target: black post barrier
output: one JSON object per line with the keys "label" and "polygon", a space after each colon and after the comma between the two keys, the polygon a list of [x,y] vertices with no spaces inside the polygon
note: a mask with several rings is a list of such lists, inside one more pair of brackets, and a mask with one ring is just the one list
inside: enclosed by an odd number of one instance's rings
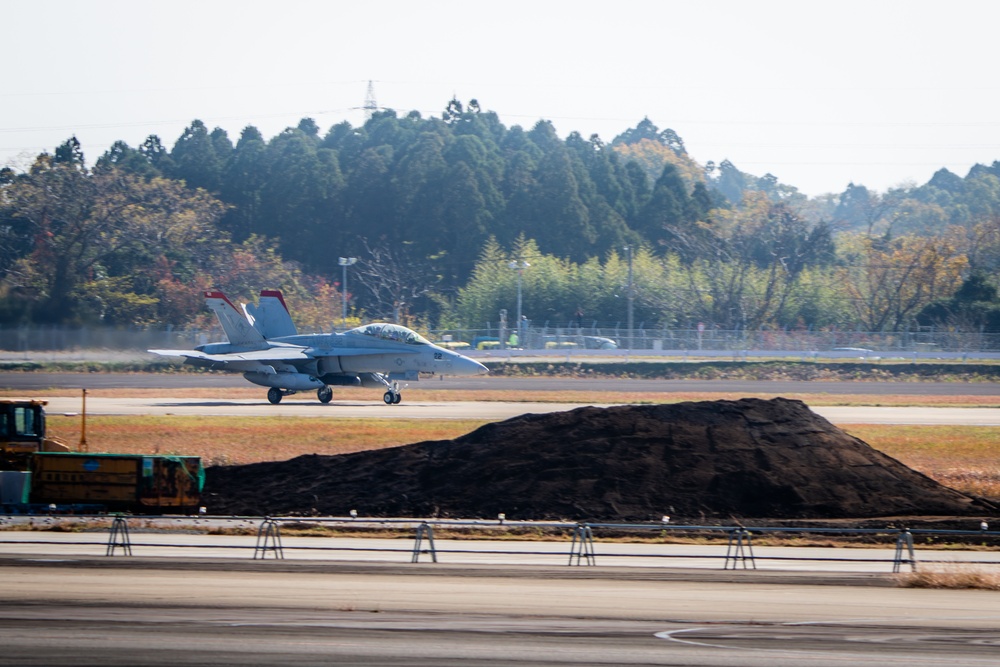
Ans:
{"label": "black post barrier", "polygon": [[270,517],[265,517],[258,531],[256,545],[254,555],[254,560],[258,559],[266,559],[268,551],[272,552],[276,559],[284,559],[283,547],[281,542],[280,527],[278,522]]}
{"label": "black post barrier", "polygon": [[[897,535],[895,554],[893,566],[893,573],[898,574],[901,570],[903,563],[909,564],[911,568],[911,572],[917,572],[917,563],[912,535],[908,529],[905,529]],[[908,558],[904,558],[904,549],[906,550]]]}
{"label": "black post barrier", "polygon": [[425,537],[428,542],[429,548],[427,551],[431,556],[434,563],[438,563],[436,548],[434,542],[433,528],[429,523],[424,522],[417,527],[414,546],[411,559],[412,564],[419,562],[420,554],[424,552],[422,544]]}
{"label": "black post barrier", "polygon": [[130,536],[127,521],[123,515],[116,515],[111,526],[109,540],[107,544],[106,556],[114,556],[116,548],[120,547],[123,551],[123,555],[132,556]]}
{"label": "black post barrier", "polygon": [[589,524],[579,523],[575,529],[573,535],[568,565],[596,565],[596,555],[594,546],[592,529]]}
{"label": "black post barrier", "polygon": [[[741,563],[743,569],[757,569],[752,547],[751,535],[750,532],[742,528],[737,528],[729,532],[729,537],[726,556],[724,564],[724,569],[731,569],[736,570]],[[748,567],[748,561],[753,568]],[[732,560],[732,568],[729,567]]]}

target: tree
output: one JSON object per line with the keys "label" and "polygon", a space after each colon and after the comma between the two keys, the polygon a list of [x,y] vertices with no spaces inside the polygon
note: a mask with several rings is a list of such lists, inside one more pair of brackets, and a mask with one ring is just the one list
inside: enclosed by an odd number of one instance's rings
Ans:
{"label": "tree", "polygon": [[8,187],[5,194],[12,216],[29,230],[34,242],[32,252],[18,260],[5,277],[19,299],[33,303],[36,318],[41,321],[62,322],[101,318],[115,322],[115,307],[101,300],[101,293],[124,294],[125,283],[146,280],[156,258],[162,255],[189,255],[212,241],[212,230],[222,211],[222,205],[203,192],[188,191],[180,184],[162,179],[147,180],[113,169],[90,175],[72,163],[58,163],[41,157],[31,172]]}
{"label": "tree", "polygon": [[228,155],[219,155],[217,151],[221,143],[219,133],[225,134],[222,130],[216,130],[211,137],[203,121],[195,120],[187,127],[174,145],[170,155],[173,166],[169,173],[171,177],[184,180],[191,188],[202,188],[212,193],[220,190],[223,164]]}
{"label": "tree", "polygon": [[154,167],[149,157],[140,150],[131,148],[125,141],[116,141],[95,163],[94,172],[100,172],[113,169],[131,173],[144,178],[152,178],[163,175]]}
{"label": "tree", "polygon": [[64,164],[73,165],[83,169],[85,165],[85,161],[81,146],[75,135],[56,148],[53,160],[54,164]]}
{"label": "tree", "polygon": [[331,272],[335,266],[334,259],[336,255],[328,250],[340,236],[331,224],[339,218],[340,197],[344,184],[335,151],[321,147],[301,129],[286,129],[268,144],[266,153],[267,177],[261,185],[260,200],[259,232],[276,240],[285,258],[300,261],[312,271]]}
{"label": "tree", "polygon": [[984,275],[974,274],[969,276],[949,299],[937,301],[924,307],[916,318],[918,324],[946,330],[953,330],[963,332],[984,332],[995,333],[1000,332],[1000,301],[996,287],[989,282]]}
{"label": "tree", "polygon": [[357,280],[363,287],[368,296],[365,302],[366,315],[372,319],[389,321],[409,325],[410,310],[418,305],[431,290],[436,280],[425,262],[411,256],[406,245],[393,248],[386,244],[372,246],[364,239],[365,254],[354,271]]}
{"label": "tree", "polygon": [[838,271],[837,279],[845,291],[857,321],[865,330],[874,332],[903,331],[912,325],[915,317],[925,306],[953,294],[960,284],[961,276],[967,265],[967,258],[959,251],[961,236],[958,230],[949,230],[944,236],[934,238],[909,235],[889,240],[860,234],[842,237],[841,261],[845,264]]}
{"label": "tree", "polygon": [[247,126],[242,132],[239,140],[225,168],[221,198],[232,206],[226,213],[221,223],[229,232],[234,241],[243,242],[253,234],[265,233],[262,217],[262,204],[263,190],[268,179],[267,147],[259,130],[253,126]]}

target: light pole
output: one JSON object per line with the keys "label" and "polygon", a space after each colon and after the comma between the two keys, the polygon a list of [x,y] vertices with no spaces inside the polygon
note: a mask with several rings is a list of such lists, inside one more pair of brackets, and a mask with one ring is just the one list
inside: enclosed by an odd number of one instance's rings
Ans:
{"label": "light pole", "polygon": [[353,257],[339,257],[338,263],[342,268],[342,274],[343,274],[341,286],[342,298],[342,328],[346,328],[347,302],[347,267],[353,265],[357,262],[357,258]]}
{"label": "light pole", "polygon": [[518,334],[518,342],[519,346],[523,346],[523,338],[524,334],[522,320],[522,284],[523,270],[530,267],[529,262],[523,260],[513,260],[508,263],[508,267],[517,271],[517,316],[516,323]]}
{"label": "light pole", "polygon": [[633,269],[632,247],[626,247],[628,263],[627,307],[628,350],[631,350],[633,342],[634,310]]}

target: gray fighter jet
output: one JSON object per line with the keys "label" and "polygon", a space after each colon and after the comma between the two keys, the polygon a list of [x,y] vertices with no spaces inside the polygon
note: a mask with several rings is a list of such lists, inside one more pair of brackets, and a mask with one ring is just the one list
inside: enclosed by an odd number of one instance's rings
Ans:
{"label": "gray fighter jet", "polygon": [[315,390],[320,403],[329,403],[333,395],[332,386],[360,386],[386,389],[382,399],[389,405],[401,403],[400,382],[417,382],[421,374],[454,375],[478,375],[488,373],[488,369],[478,362],[453,351],[435,345],[411,329],[396,324],[376,323],[361,326],[342,333],[316,334],[298,334],[280,291],[263,290],[257,306],[244,305],[242,314],[222,292],[210,291],[205,293],[206,303],[216,314],[229,340],[201,345],[192,350],[148,350],[153,354],[185,358],[185,363],[228,371],[242,372],[245,379],[255,384],[268,387],[267,399],[274,404],[279,403],[283,397],[301,391]]}

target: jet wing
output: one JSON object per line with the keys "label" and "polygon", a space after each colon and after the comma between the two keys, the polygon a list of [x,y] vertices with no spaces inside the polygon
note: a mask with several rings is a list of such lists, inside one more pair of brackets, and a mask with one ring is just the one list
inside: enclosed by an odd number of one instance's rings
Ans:
{"label": "jet wing", "polygon": [[209,354],[195,350],[170,350],[152,349],[147,351],[163,356],[173,356],[219,363],[224,363],[246,361],[257,361],[261,362],[274,361],[300,361],[314,358],[303,348],[279,347],[267,349],[223,354]]}

